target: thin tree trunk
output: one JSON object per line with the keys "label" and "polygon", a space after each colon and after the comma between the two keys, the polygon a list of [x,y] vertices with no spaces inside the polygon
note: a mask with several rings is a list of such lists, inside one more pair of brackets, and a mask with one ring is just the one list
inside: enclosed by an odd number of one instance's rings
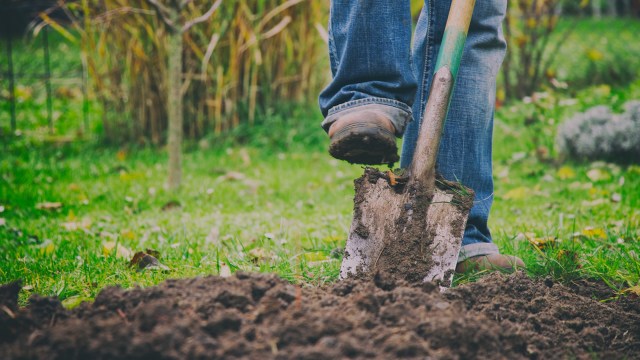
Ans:
{"label": "thin tree trunk", "polygon": [[608,15],[611,17],[616,18],[618,17],[617,4],[617,0],[608,0]]}
{"label": "thin tree trunk", "polygon": [[106,97],[102,96],[101,95],[102,109],[102,117],[103,129],[104,137],[108,142],[112,142],[113,140],[108,115],[109,117],[109,111],[110,107],[107,100],[106,101]]}
{"label": "thin tree trunk", "polygon": [[168,117],[168,145],[169,159],[168,188],[172,190],[178,189],[181,185],[182,163],[182,159],[181,146],[183,134],[183,112],[181,88],[182,88],[183,39],[183,35],[181,31],[171,31],[168,35],[168,54],[169,58],[168,71],[168,97],[167,101]]}
{"label": "thin tree trunk", "polygon": [[601,18],[601,7],[600,0],[591,0],[592,13],[594,18],[599,19]]}

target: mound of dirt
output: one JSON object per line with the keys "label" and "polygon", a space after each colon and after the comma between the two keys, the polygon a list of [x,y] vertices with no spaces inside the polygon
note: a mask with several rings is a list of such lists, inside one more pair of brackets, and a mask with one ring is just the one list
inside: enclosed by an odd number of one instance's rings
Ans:
{"label": "mound of dirt", "polygon": [[496,274],[441,294],[434,284],[410,285],[378,277],[369,281],[348,280],[320,288],[299,288],[273,275],[239,273],[230,278],[210,277],[168,281],[159,286],[143,289],[124,290],[117,287],[106,288],[96,298],[94,304],[83,304],[70,311],[63,309],[56,298],[33,297],[26,308],[18,309],[17,296],[20,286],[14,283],[0,287],[0,353],[6,359],[113,359],[117,358],[174,359],[245,358],[278,359],[396,358],[457,359],[488,358],[493,359],[608,358],[640,358],[640,300],[627,298],[602,303],[597,299],[611,296],[610,291],[585,282],[571,288],[549,281],[531,279],[521,273],[508,276]]}

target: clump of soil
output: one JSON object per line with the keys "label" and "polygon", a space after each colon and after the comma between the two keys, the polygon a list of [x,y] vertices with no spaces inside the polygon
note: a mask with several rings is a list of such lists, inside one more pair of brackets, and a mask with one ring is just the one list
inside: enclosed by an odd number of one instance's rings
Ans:
{"label": "clump of soil", "polygon": [[143,358],[157,359],[254,358],[266,359],[409,358],[467,359],[476,358],[507,359],[588,358],[637,358],[640,353],[640,304],[636,298],[603,303],[591,297],[604,295],[601,289],[582,284],[576,291],[551,281],[533,280],[521,273],[510,276],[491,275],[476,283],[460,286],[442,295],[435,284],[410,284],[376,276],[372,281],[348,280],[320,288],[299,288],[273,275],[239,273],[231,278],[210,277],[168,281],[159,286],[125,291],[117,287],[105,288],[91,304],[83,304],[72,311],[64,310],[56,299],[34,297],[25,309],[17,309],[17,293],[20,287],[13,284],[0,288],[0,352],[5,359],[86,359]]}

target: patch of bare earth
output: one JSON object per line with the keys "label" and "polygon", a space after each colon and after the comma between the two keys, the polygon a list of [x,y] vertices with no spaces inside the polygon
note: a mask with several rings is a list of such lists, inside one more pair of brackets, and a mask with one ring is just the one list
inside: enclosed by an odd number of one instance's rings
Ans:
{"label": "patch of bare earth", "polygon": [[410,285],[391,281],[378,277],[371,281],[343,281],[321,288],[299,288],[273,275],[239,273],[231,278],[210,277],[168,281],[156,287],[126,291],[116,287],[103,289],[93,304],[84,304],[73,310],[64,310],[56,298],[32,297],[26,309],[17,307],[18,284],[9,284],[0,288],[0,353],[4,359],[209,359],[214,358],[311,359],[366,358],[488,359],[640,358],[640,301],[628,297],[603,303],[597,300],[613,295],[600,285],[583,282],[569,287],[546,280],[533,280],[521,273],[508,276],[496,274],[441,294],[434,284]]}

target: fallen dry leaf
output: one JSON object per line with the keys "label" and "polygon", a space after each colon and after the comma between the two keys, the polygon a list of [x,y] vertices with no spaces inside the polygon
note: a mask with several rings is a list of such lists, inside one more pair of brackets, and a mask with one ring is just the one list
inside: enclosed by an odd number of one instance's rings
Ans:
{"label": "fallen dry leaf", "polygon": [[597,199],[590,201],[586,201],[586,200],[581,202],[581,206],[584,207],[594,207],[602,205],[608,203],[608,200],[603,198],[599,198],[601,199]]}
{"label": "fallen dry leaf", "polygon": [[156,258],[160,256],[160,254],[157,250],[148,249],[147,248],[145,252],[139,252],[135,253],[129,264],[130,267],[136,267],[136,271],[153,270],[169,271],[171,269],[163,264]]}
{"label": "fallen dry leaf", "polygon": [[553,182],[555,180],[553,176],[549,174],[546,174],[540,179],[546,182]]}
{"label": "fallen dry leaf", "polygon": [[552,236],[548,236],[546,237],[537,237],[530,239],[528,239],[530,243],[538,248],[538,249],[543,250],[550,247],[554,246],[557,241],[557,238]]}
{"label": "fallen dry leaf", "polygon": [[603,181],[607,181],[611,179],[611,175],[606,171],[602,169],[596,168],[592,169],[587,172],[587,176],[590,180],[594,182]]}
{"label": "fallen dry leaf", "polygon": [[132,230],[128,229],[123,229],[120,231],[120,235],[121,235],[123,239],[134,240],[136,237],[135,233]]}
{"label": "fallen dry leaf", "polygon": [[589,196],[593,198],[593,197],[600,196],[609,196],[609,191],[608,191],[604,189],[597,188],[593,187],[595,188],[590,188],[588,191]]}
{"label": "fallen dry leaf", "polygon": [[171,200],[163,205],[161,209],[163,210],[161,211],[167,211],[177,209],[181,207],[182,206],[180,202],[176,200]]}
{"label": "fallen dry leaf", "polygon": [[525,233],[519,233],[515,238],[515,240],[520,241],[527,241],[531,244],[537,247],[538,249],[543,250],[548,247],[553,246],[557,242],[557,238],[552,236],[541,237],[537,237],[535,233],[529,232]]}
{"label": "fallen dry leaf", "polygon": [[217,246],[220,244],[219,241],[219,237],[220,233],[219,228],[214,226],[206,237],[205,239],[205,243]]}
{"label": "fallen dry leaf", "polygon": [[593,188],[593,184],[589,182],[584,183],[578,182],[577,181],[570,184],[569,185],[569,189],[574,191],[577,190],[589,190]]}
{"label": "fallen dry leaf", "polygon": [[517,152],[512,154],[512,159],[514,162],[522,160],[527,157],[527,154],[524,152]]}
{"label": "fallen dry leaf", "polygon": [[127,156],[127,152],[124,150],[119,150],[116,155],[117,160],[122,161],[124,161],[125,160]]}
{"label": "fallen dry leaf", "polygon": [[51,255],[55,249],[55,245],[52,242],[52,241],[48,239],[38,246],[40,248],[40,252],[43,254],[47,255]]}
{"label": "fallen dry leaf", "polygon": [[241,158],[244,165],[247,166],[247,167],[251,165],[251,158],[247,150],[248,149],[242,148],[239,152],[239,154]]}
{"label": "fallen dry leaf", "polygon": [[531,190],[525,187],[519,187],[510,190],[502,196],[504,199],[509,200],[520,200],[525,198],[530,194]]}
{"label": "fallen dry leaf", "polygon": [[586,228],[582,230],[582,234],[588,237],[605,239],[607,236],[605,230],[601,228],[586,227]]}
{"label": "fallen dry leaf", "polygon": [[239,181],[244,179],[247,177],[242,173],[233,171],[229,171],[224,175],[220,176],[217,180],[220,181]]}
{"label": "fallen dry leaf", "polygon": [[397,185],[397,181],[396,176],[393,172],[394,171],[388,170],[387,173],[389,177],[389,182],[391,186],[395,186]]}
{"label": "fallen dry leaf", "polygon": [[85,230],[91,227],[92,223],[91,219],[87,217],[84,217],[80,222],[74,221],[70,221],[62,223],[61,225],[65,230],[70,231]]}
{"label": "fallen dry leaf", "polygon": [[130,258],[133,252],[121,244],[117,243],[114,241],[107,241],[102,244],[103,248],[102,247],[103,255],[108,256],[115,251],[116,257],[121,258]]}
{"label": "fallen dry leaf", "polygon": [[81,228],[79,224],[76,222],[64,222],[66,223],[62,223],[61,225],[65,230],[70,231],[75,231]]}
{"label": "fallen dry leaf", "polygon": [[559,168],[556,174],[557,177],[562,180],[572,179],[575,178],[576,174],[574,170],[570,167],[568,166],[564,166],[560,168]]}
{"label": "fallen dry leaf", "polygon": [[47,210],[51,211],[60,209],[63,206],[61,202],[42,202],[44,203],[40,203],[36,204],[36,209],[43,210]]}

